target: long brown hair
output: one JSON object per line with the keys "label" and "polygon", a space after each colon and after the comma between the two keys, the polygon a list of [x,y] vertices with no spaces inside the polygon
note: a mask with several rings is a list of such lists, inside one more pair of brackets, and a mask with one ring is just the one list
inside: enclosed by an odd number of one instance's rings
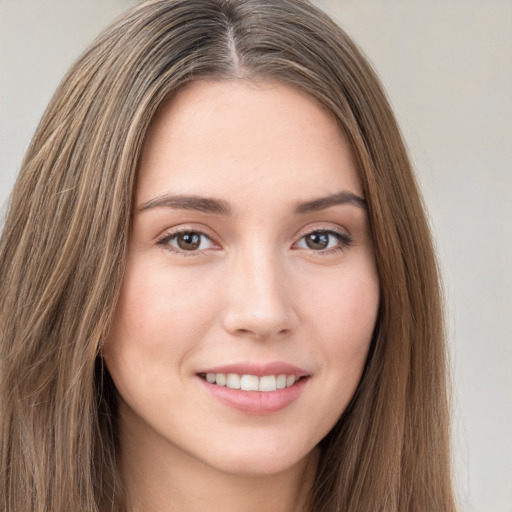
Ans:
{"label": "long brown hair", "polygon": [[445,351],[439,278],[424,209],[397,124],[379,80],[357,47],[332,20],[306,0],[151,0],[133,7],[98,38],[67,73],[45,112],[26,155],[14,191],[0,245],[0,509],[11,511],[122,511],[123,492],[116,466],[116,392],[99,356],[109,330],[123,276],[137,166],[146,131],[160,106],[189,82],[204,79],[277,79],[302,89],[332,112],[351,145],[367,202],[381,289],[379,317],[365,372],[351,404],[322,443],[320,463],[314,489],[312,512],[411,511],[455,511],[450,474]]}

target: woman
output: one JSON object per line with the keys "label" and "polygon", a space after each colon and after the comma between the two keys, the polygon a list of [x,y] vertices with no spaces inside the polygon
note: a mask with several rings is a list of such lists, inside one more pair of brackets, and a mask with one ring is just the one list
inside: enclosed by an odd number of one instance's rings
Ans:
{"label": "woman", "polygon": [[286,0],[152,0],[135,6],[95,41],[64,79],[44,115],[25,158],[12,198],[0,248],[2,507],[7,510],[180,510],[367,511],[454,511],[450,477],[444,343],[438,275],[424,211],[401,137],[383,90],[366,60],[342,30],[309,2]]}

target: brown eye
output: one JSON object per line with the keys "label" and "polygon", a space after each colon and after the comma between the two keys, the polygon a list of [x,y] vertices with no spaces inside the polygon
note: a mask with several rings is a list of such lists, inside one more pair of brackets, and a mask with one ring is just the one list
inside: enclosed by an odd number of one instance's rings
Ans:
{"label": "brown eye", "polygon": [[158,241],[158,244],[173,252],[182,254],[189,253],[192,255],[197,252],[199,253],[205,250],[218,248],[208,235],[199,231],[193,231],[187,230],[172,233],[167,235]]}
{"label": "brown eye", "polygon": [[316,250],[323,250],[328,248],[330,240],[331,235],[327,233],[323,232],[315,232],[309,234],[304,237],[306,245],[309,249]]}
{"label": "brown eye", "polygon": [[304,235],[294,246],[295,248],[306,249],[317,252],[342,250],[352,244],[352,239],[346,234],[332,230],[316,230]]}
{"label": "brown eye", "polygon": [[201,240],[202,234],[195,232],[183,232],[185,233],[180,233],[174,237],[176,241],[177,246],[181,249],[185,251],[193,251],[199,249],[201,244]]}

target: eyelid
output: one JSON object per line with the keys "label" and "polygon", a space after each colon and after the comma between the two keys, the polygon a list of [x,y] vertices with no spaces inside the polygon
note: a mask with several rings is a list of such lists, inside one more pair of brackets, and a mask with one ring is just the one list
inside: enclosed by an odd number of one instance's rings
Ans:
{"label": "eyelid", "polygon": [[344,237],[352,239],[349,229],[336,223],[326,222],[319,221],[321,222],[312,222],[304,227],[297,231],[296,237],[297,239],[305,236],[311,233],[318,232],[330,232],[338,234]]}
{"label": "eyelid", "polygon": [[332,225],[328,226],[324,225],[314,226],[306,228],[300,231],[292,247],[296,246],[297,244],[307,236],[314,233],[323,233],[332,234],[338,238],[340,244],[335,247],[321,250],[316,250],[308,248],[298,248],[318,254],[327,254],[345,250],[352,245],[354,241],[351,235],[347,231]]}
{"label": "eyelid", "polygon": [[[155,243],[170,252],[182,256],[195,256],[203,254],[208,251],[221,249],[220,245],[216,240],[216,236],[212,234],[206,229],[197,227],[193,225],[180,225],[168,229],[158,236]],[[171,240],[179,235],[185,233],[194,233],[207,238],[211,242],[214,247],[205,249],[199,249],[187,251],[168,244]]]}

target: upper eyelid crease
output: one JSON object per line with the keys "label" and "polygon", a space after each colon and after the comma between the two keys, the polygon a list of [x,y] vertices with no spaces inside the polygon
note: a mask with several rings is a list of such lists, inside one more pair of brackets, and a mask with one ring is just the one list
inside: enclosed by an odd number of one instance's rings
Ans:
{"label": "upper eyelid crease", "polygon": [[168,239],[171,239],[185,233],[195,233],[201,236],[203,236],[209,239],[213,242],[214,238],[209,234],[202,230],[196,229],[178,229],[176,230],[170,230],[161,236],[157,237],[157,242]]}

